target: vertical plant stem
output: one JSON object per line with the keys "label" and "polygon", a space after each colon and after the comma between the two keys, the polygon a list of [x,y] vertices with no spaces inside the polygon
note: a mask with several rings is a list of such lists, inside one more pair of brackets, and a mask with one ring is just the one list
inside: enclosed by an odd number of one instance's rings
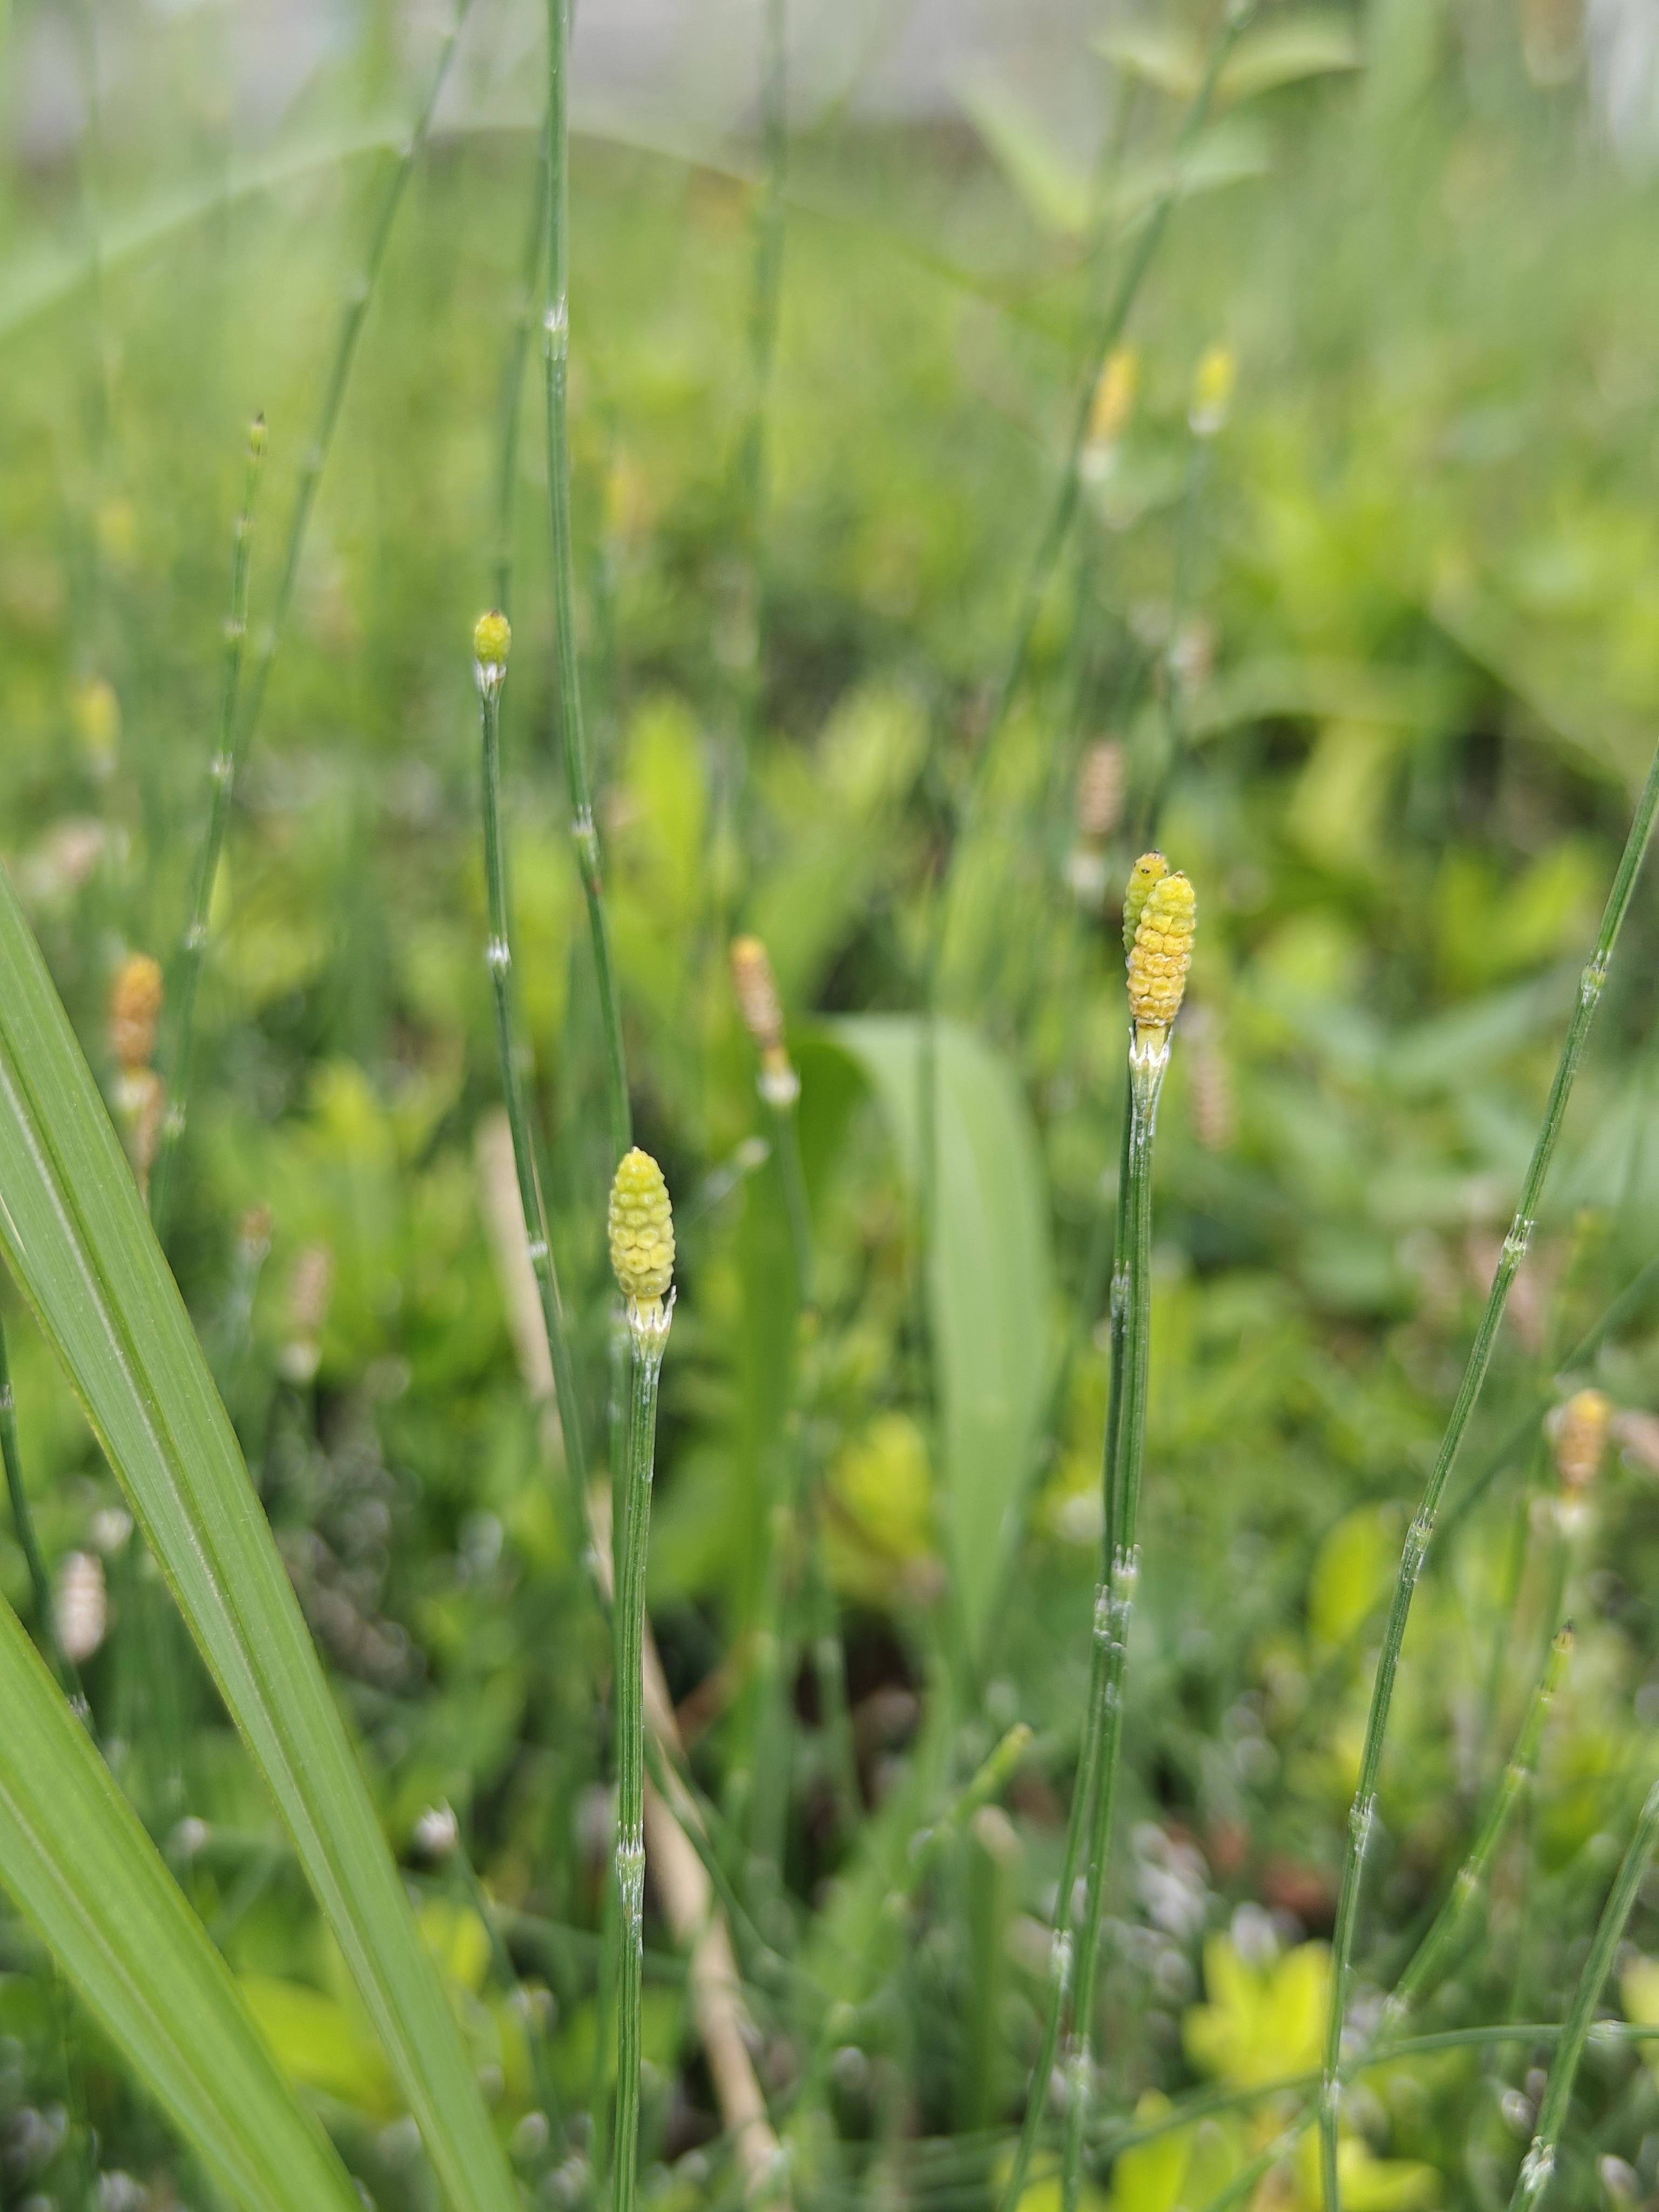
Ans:
{"label": "vertical plant stem", "polygon": [[1155,1043],[1132,1042],[1127,1260],[1120,1259],[1124,1306],[1121,1408],[1115,1452],[1118,1504],[1109,1514],[1109,1559],[1104,1638],[1106,1662],[1103,1692],[1090,1713],[1090,1726],[1099,1735],[1098,1779],[1090,1833],[1085,1896],[1073,2009],[1071,2080],[1062,2175],[1063,2212],[1075,2212],[1080,2187],[1084,2130],[1091,2092],[1093,1998],[1121,1741],[1125,1665],[1139,1563],[1137,1535],[1149,1376],[1152,1173],[1158,1106],[1170,1050],[1166,1030]]}
{"label": "vertical plant stem", "polygon": [[1441,1501],[1485,1380],[1508,1297],[1528,1243],[1575,1079],[1659,805],[1659,751],[1656,753],[1638,799],[1589,959],[1583,971],[1576,1001],[1522,1191],[1439,1449],[1405,1543],[1374,1681],[1356,1791],[1349,1817],[1334,1941],[1331,1997],[1324,2047],[1320,2117],[1322,2179],[1325,2212],[1340,2212],[1337,2155],[1341,2044],[1365,1853],[1374,1821],[1381,1760],[1401,1650],[1414,1590],[1431,1540]]}
{"label": "vertical plant stem", "polygon": [[549,134],[545,119],[540,135],[529,220],[526,226],[519,291],[501,373],[495,522],[495,605],[503,614],[511,616],[514,538],[514,520],[523,386],[530,350],[540,273],[544,257],[548,203]]}
{"label": "vertical plant stem", "polygon": [[77,1670],[64,1652],[58,1635],[51,1580],[40,1550],[24,1482],[4,1326],[0,1323],[0,1446],[15,1531],[27,1568],[36,1619],[36,1634],[43,1652],[71,1700],[84,1709],[84,1699]]}
{"label": "vertical plant stem", "polygon": [[1043,2117],[1066,2005],[1083,1987],[1073,1973],[1075,1945],[1072,1932],[1073,1893],[1087,1837],[1091,1843],[1097,1822],[1103,1715],[1110,1679],[1115,1566],[1122,1527],[1121,1466],[1133,1229],[1132,1162],[1135,1143],[1133,1076],[1127,1073],[1121,1137],[1115,1251],[1109,1313],[1109,1389],[1102,1464],[1103,1528],[1101,1577],[1096,1591],[1092,1618],[1091,1672],[1083,1741],[1069,1818],[1054,1917],[1051,1984],[1038,2054],[1012,2167],[1001,2201],[1005,2212],[1017,2212]]}
{"label": "vertical plant stem", "polygon": [[616,1605],[617,1656],[616,1668],[617,1789],[616,1864],[619,1922],[616,1980],[617,2071],[611,2170],[612,2212],[633,2212],[636,2202],[640,2094],[644,1858],[644,1735],[642,1671],[646,1574],[659,1380],[667,1319],[658,1332],[634,1325],[630,1310],[631,1369],[628,1430],[626,1508]]}
{"label": "vertical plant stem", "polygon": [[527,1249],[532,1267],[552,1369],[568,1480],[564,1498],[578,1558],[582,1553],[587,1464],[581,1410],[523,1087],[514,996],[510,906],[500,805],[500,707],[505,672],[504,663],[477,663],[480,702],[482,796],[489,934],[485,954],[492,986],[498,1056]]}
{"label": "vertical plant stem", "polygon": [[175,958],[167,998],[173,1034],[168,1073],[171,1097],[148,1191],[149,1214],[159,1235],[164,1231],[174,1157],[184,1132],[197,991],[209,929],[211,902],[229,815],[235,763],[236,715],[246,639],[253,520],[266,440],[264,416],[256,416],[249,432],[241,503],[234,525],[229,608],[225,624],[218,745],[209,769],[210,793],[208,822],[198,854],[189,918]]}
{"label": "vertical plant stem", "polygon": [[1659,1834],[1659,1781],[1650,1790],[1603,1909],[1552,2067],[1532,2143],[1522,2161],[1510,2202],[1510,2212],[1524,2212],[1539,2201],[1551,2179],[1577,2073],[1591,2027],[1595,2011]]}
{"label": "vertical plant stem", "polygon": [[472,0],[457,0],[425,100],[409,139],[399,152],[374,225],[361,275],[349,290],[312,442],[302,461],[276,596],[253,665],[245,712],[237,735],[229,782],[246,757],[258,728],[270,671],[293,599],[309,522],[319,482],[333,440],[365,319],[380,276],[395,222],[416,163],[429,137],[434,115]]}
{"label": "vertical plant stem", "polygon": [[605,1042],[609,1118],[613,1155],[620,1159],[631,1143],[632,1126],[619,996],[611,951],[582,720],[574,612],[574,567],[570,507],[568,386],[569,330],[568,266],[568,99],[569,0],[548,0],[549,118],[546,233],[547,274],[544,319],[545,428],[552,553],[552,582],[562,744],[571,817],[571,833],[587,913]]}

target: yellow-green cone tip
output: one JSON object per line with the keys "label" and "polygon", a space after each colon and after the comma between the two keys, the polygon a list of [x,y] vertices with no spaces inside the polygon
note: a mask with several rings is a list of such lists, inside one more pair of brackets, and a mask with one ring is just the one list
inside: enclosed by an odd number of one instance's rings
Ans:
{"label": "yellow-green cone tip", "polygon": [[1127,959],[1127,984],[1130,1009],[1138,1027],[1167,1029],[1174,1021],[1181,1006],[1192,955],[1195,923],[1195,898],[1191,884],[1183,873],[1164,874],[1152,884],[1142,903],[1134,938]]}
{"label": "yellow-green cone tip", "polygon": [[1141,914],[1152,885],[1170,873],[1167,860],[1160,852],[1153,851],[1142,854],[1132,869],[1124,896],[1122,919],[1124,951],[1127,956],[1132,950]]}
{"label": "yellow-green cone tip", "polygon": [[623,1156],[616,1171],[609,1203],[608,1231],[611,1263],[619,1288],[629,1305],[646,1306],[661,1302],[672,1283],[675,1249],[671,1201],[663,1173],[654,1158],[637,1146]]}
{"label": "yellow-green cone tip", "polygon": [[473,647],[476,659],[481,668],[504,669],[510,652],[512,632],[507,618],[499,611],[492,611],[479,617],[473,631]]}

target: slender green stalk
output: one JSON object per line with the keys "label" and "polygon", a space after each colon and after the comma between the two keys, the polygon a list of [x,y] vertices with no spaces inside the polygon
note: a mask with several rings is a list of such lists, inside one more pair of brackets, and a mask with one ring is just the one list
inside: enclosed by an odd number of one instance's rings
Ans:
{"label": "slender green stalk", "polygon": [[631,1370],[628,1431],[626,1516],[617,1591],[617,1661],[616,1665],[617,1796],[616,1866],[621,1923],[615,1991],[617,2064],[611,2172],[612,2212],[633,2212],[636,2202],[640,2094],[644,1870],[643,1801],[645,1761],[642,1674],[646,1575],[659,1379],[672,1311],[672,1298],[653,1316],[635,1301],[629,1305]]}
{"label": "slender green stalk", "polygon": [[174,963],[167,999],[173,1036],[168,1073],[172,1096],[147,1194],[150,1216],[159,1232],[165,1225],[173,1164],[184,1129],[197,989],[209,930],[211,903],[230,811],[235,763],[236,714],[246,639],[253,520],[266,441],[264,416],[255,416],[248,435],[242,501],[234,526],[229,609],[225,625],[218,747],[210,768],[210,798],[208,821],[198,855],[190,915]]}
{"label": "slender green stalk", "polygon": [[568,387],[569,329],[568,271],[568,100],[569,0],[548,0],[549,122],[546,236],[547,272],[544,318],[545,428],[552,555],[552,587],[562,738],[574,852],[586,902],[606,1048],[609,1114],[613,1154],[619,1158],[630,1147],[632,1126],[620,1001],[611,945],[583,727],[574,617],[574,566],[570,506]]}
{"label": "slender green stalk", "polygon": [[40,1547],[24,1482],[4,1326],[0,1324],[0,1449],[15,1534],[27,1565],[35,1610],[37,1638],[51,1667],[73,1702],[84,1712],[85,1702],[77,1671],[63,1650],[57,1630],[52,1583]]}
{"label": "slender green stalk", "polygon": [[1074,1941],[1071,1930],[1075,1887],[1086,1837],[1092,1838],[1103,1738],[1100,1723],[1109,1679],[1114,1568],[1121,1523],[1120,1480],[1127,1313],[1127,1267],[1132,1232],[1130,1182],[1133,1121],[1133,1080],[1127,1069],[1121,1123],[1115,1251],[1109,1321],[1109,1381],[1102,1468],[1103,1529],[1101,1574],[1095,1595],[1092,1623],[1091,1674],[1083,1742],[1068,1821],[1053,1930],[1051,1981],[1037,2057],[1012,2167],[1001,2201],[1005,2212],[1018,2212],[1043,2118],[1066,2008],[1073,1996]]}
{"label": "slender green stalk", "polygon": [[485,616],[475,633],[475,663],[480,704],[482,799],[489,932],[485,954],[492,986],[498,1056],[528,1252],[534,1273],[553,1371],[568,1480],[566,1495],[580,1556],[587,1467],[581,1411],[521,1075],[523,1056],[518,1038],[514,994],[511,918],[500,804],[500,710],[510,635],[503,617]]}
{"label": "slender green stalk", "polygon": [[1600,1997],[1659,1834],[1659,1781],[1650,1790],[1607,1898],[1568,2014],[1542,2102],[1533,2141],[1522,2161],[1510,2202],[1510,2212],[1524,2212],[1540,2199],[1552,2177],[1576,2077]]}
{"label": "slender green stalk", "polygon": [[991,754],[1019,685],[1043,601],[1076,513],[1080,485],[1079,464],[1085,442],[1096,385],[1108,356],[1121,338],[1139,290],[1157,254],[1183,187],[1181,160],[1206,122],[1221,73],[1238,37],[1255,12],[1255,0],[1229,0],[1221,33],[1212,45],[1205,72],[1179,134],[1170,181],[1154,202],[1093,335],[1086,376],[1078,399],[1060,477],[1024,580],[1009,651],[964,809],[964,830],[982,793]]}
{"label": "slender green stalk", "polygon": [[1350,1814],[1335,1927],[1330,2008],[1326,2033],[1320,2120],[1324,2212],[1340,2212],[1337,2152],[1341,2040],[1365,1855],[1374,1823],[1382,1754],[1401,1651],[1414,1589],[1431,1540],[1443,1495],[1485,1380],[1510,1291],[1527,1249],[1575,1079],[1659,805],[1659,757],[1656,752],[1638,799],[1589,960],[1586,964],[1522,1192],[1440,1447],[1406,1541],[1373,1687],[1356,1792]]}
{"label": "slender green stalk", "polygon": [[253,665],[245,714],[239,731],[232,776],[246,756],[258,727],[269,678],[296,585],[305,539],[320,478],[331,448],[367,314],[375,290],[399,208],[415,166],[428,138],[434,115],[472,0],[457,0],[426,97],[412,132],[398,155],[371,237],[362,271],[348,292],[330,372],[310,447],[302,461],[276,595]]}
{"label": "slender green stalk", "polygon": [[522,394],[534,323],[539,277],[544,258],[548,198],[549,139],[545,120],[539,141],[530,216],[526,227],[519,290],[501,372],[495,521],[495,605],[505,616],[512,613],[514,532],[514,525]]}
{"label": "slender green stalk", "polygon": [[1150,1346],[1152,1171],[1158,1101],[1169,1057],[1168,1031],[1132,1042],[1127,1264],[1121,1261],[1125,1308],[1121,1425],[1115,1449],[1117,1504],[1109,1513],[1109,1559],[1104,1635],[1106,1662],[1102,1695],[1091,1713],[1090,1726],[1100,1735],[1099,1771],[1089,1839],[1085,1906],[1078,1960],[1062,2184],[1063,2212],[1075,2212],[1080,2187],[1084,2130],[1092,2085],[1091,2017],[1122,1729],[1123,1686],[1129,1628],[1139,1571],[1138,1516],[1144,1450]]}
{"label": "slender green stalk", "polygon": [[1571,1657],[1574,1639],[1571,1624],[1565,1624],[1553,1637],[1543,1672],[1514,1746],[1483,1820],[1443,1904],[1388,2001],[1378,2031],[1379,2039],[1391,2037],[1432,1982],[1449,1954],[1453,1937],[1465,1913],[1484,1884],[1498,1845],[1523,1791],[1534,1779],[1540,1745],[1550,1708]]}

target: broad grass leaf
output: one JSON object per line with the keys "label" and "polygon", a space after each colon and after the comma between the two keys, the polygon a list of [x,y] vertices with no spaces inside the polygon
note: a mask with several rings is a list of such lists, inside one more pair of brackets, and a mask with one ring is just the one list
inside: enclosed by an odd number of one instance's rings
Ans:
{"label": "broad grass leaf", "polygon": [[0,1248],[73,1383],[248,1749],[264,1776],[456,2212],[507,2212],[517,2198],[434,1965],[425,1953],[361,1772],[223,1408],[95,1086],[10,884],[0,872]]}
{"label": "broad grass leaf", "polygon": [[356,2190],[313,2118],[301,2108],[219,1954],[9,1607],[0,1610],[0,1877],[84,2002],[230,2201],[252,2212],[360,2212]]}
{"label": "broad grass leaf", "polygon": [[[927,1266],[927,1289],[942,1413],[942,1515],[963,1625],[971,1644],[978,1643],[994,1598],[1030,1468],[1049,1372],[1052,1262],[1036,1131],[1013,1074],[975,1032],[951,1022],[939,1022],[935,1086],[937,1218]],[[920,1144],[923,1023],[917,1017],[872,1015],[839,1019],[826,1029],[860,1066],[886,1118],[907,1177],[915,1188]]]}

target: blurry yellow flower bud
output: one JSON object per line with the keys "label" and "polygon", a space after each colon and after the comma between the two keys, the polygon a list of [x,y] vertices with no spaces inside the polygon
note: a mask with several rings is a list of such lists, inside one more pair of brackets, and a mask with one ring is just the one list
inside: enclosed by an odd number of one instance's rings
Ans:
{"label": "blurry yellow flower bud", "polygon": [[1230,413],[1237,378],[1237,361],[1231,349],[1220,343],[1210,346],[1200,360],[1194,379],[1188,413],[1189,426],[1194,434],[1205,439],[1216,435],[1224,426]]}
{"label": "blurry yellow flower bud", "polygon": [[782,1009],[772,967],[765,945],[757,937],[745,935],[734,939],[729,952],[735,993],[743,1022],[752,1039],[763,1051],[783,1044],[784,1029]]}
{"label": "blurry yellow flower bud", "polygon": [[511,646],[511,627],[505,615],[496,610],[480,616],[473,631],[473,648],[481,684],[498,684],[504,675]]}
{"label": "blurry yellow flower bud", "polygon": [[148,955],[132,954],[124,961],[115,975],[109,1000],[109,1042],[112,1054],[122,1068],[129,1072],[146,1067],[153,1058],[163,998],[163,974],[157,962]]}
{"label": "blurry yellow flower bud", "polygon": [[1181,1005],[1192,954],[1195,921],[1195,896],[1186,875],[1177,872],[1163,876],[1152,884],[1145,900],[1127,963],[1129,1006],[1138,1028],[1166,1030],[1174,1021]]}
{"label": "blurry yellow flower bud", "polygon": [[671,1201],[663,1174],[655,1159],[636,1146],[623,1156],[617,1169],[609,1202],[608,1232],[611,1264],[620,1290],[629,1308],[659,1308],[672,1283],[675,1249]]}
{"label": "blurry yellow flower bud", "polygon": [[1092,396],[1085,444],[1093,448],[1110,448],[1120,441],[1131,418],[1139,386],[1139,359],[1132,347],[1121,346],[1114,349],[1103,364]]}
{"label": "blurry yellow flower bud", "polygon": [[122,720],[118,699],[111,684],[104,677],[89,677],[77,685],[70,699],[70,715],[75,735],[93,773],[100,777],[109,775],[114,766],[121,734]]}
{"label": "blurry yellow flower bud", "polygon": [[1135,863],[1130,875],[1124,898],[1122,919],[1123,941],[1126,957],[1133,948],[1139,923],[1149,894],[1153,885],[1170,873],[1167,861],[1161,853],[1153,850],[1142,855]]}
{"label": "blurry yellow flower bud", "polygon": [[1571,1493],[1581,1493],[1589,1487],[1601,1470],[1607,1449],[1613,1411],[1611,1401],[1604,1392],[1589,1387],[1576,1393],[1558,1410],[1553,1427],[1553,1443],[1556,1468],[1564,1488]]}
{"label": "blurry yellow flower bud", "polygon": [[250,426],[248,445],[250,458],[256,460],[263,458],[267,444],[267,428],[263,412],[255,416]]}

